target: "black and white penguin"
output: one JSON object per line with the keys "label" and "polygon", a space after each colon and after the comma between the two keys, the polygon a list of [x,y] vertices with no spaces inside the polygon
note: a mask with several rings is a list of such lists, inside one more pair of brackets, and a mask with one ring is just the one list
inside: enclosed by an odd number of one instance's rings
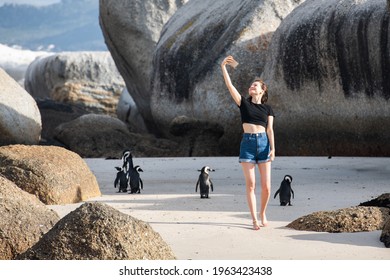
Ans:
{"label": "black and white penguin", "polygon": [[138,165],[129,170],[130,174],[130,192],[131,194],[136,193],[140,193],[140,190],[143,189],[143,182],[140,176],[139,172],[143,172],[139,165]]}
{"label": "black and white penguin", "polygon": [[201,172],[201,173],[196,184],[196,188],[195,191],[197,192],[198,187],[199,185],[200,193],[200,198],[209,198],[209,196],[210,188],[212,192],[213,190],[213,184],[210,178],[209,173],[211,171],[216,171],[208,166],[204,166],[201,170],[197,170]]}
{"label": "black and white penguin", "polygon": [[291,193],[293,198],[294,198],[294,193],[291,186],[292,180],[292,176],[288,175],[285,175],[283,180],[281,183],[280,187],[276,192],[274,196],[274,200],[279,193],[280,205],[280,206],[284,206],[288,205],[291,206]]}
{"label": "black and white penguin", "polygon": [[130,150],[127,149],[123,151],[122,158],[122,167],[125,173],[128,173],[131,168],[132,170],[133,166],[133,157]]}
{"label": "black and white penguin", "polygon": [[127,189],[129,185],[129,183],[127,175],[122,167],[114,167],[116,168],[118,172],[117,173],[116,178],[114,182],[114,185],[115,189],[118,185],[119,191],[118,189],[118,193],[123,192],[127,192]]}

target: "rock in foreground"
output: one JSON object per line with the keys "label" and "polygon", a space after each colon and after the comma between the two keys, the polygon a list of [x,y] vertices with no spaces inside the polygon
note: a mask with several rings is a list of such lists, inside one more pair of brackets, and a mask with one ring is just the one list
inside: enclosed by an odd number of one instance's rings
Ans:
{"label": "rock in foreground", "polygon": [[0,147],[0,173],[19,187],[28,192],[35,195],[45,204],[64,204],[75,203],[87,200],[89,198],[96,197],[101,195],[99,187],[96,178],[82,158],[75,153],[60,147],[52,146],[36,146],[12,145]]}
{"label": "rock in foreground", "polygon": [[155,260],[176,259],[168,246],[162,239],[148,224],[136,219],[102,203],[95,202],[93,203],[86,203],[67,215],[50,230],[38,243],[23,254],[19,256],[19,259],[62,260],[137,260],[146,259]]}
{"label": "rock in foreground", "polygon": [[54,211],[48,208],[34,196],[18,188],[15,184],[0,175],[0,260],[8,260],[13,259],[16,255],[25,251],[38,242],[41,237],[52,228],[54,224],[58,222],[60,218]]}
{"label": "rock in foreground", "polygon": [[359,206],[330,211],[321,211],[310,214],[297,219],[286,226],[298,230],[324,232],[329,232],[333,233],[340,232],[355,232],[379,230],[382,229],[386,220],[389,216],[389,209],[380,207],[365,207]]}
{"label": "rock in foreground", "polygon": [[384,245],[388,248],[390,248],[390,218],[388,218],[383,229],[382,233],[380,237],[380,241],[384,243]]}

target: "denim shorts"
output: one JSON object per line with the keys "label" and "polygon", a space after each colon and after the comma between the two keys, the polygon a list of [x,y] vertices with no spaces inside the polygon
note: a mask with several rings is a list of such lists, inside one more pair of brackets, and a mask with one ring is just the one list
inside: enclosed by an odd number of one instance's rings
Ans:
{"label": "denim shorts", "polygon": [[246,162],[255,164],[262,163],[269,161],[270,159],[269,155],[270,151],[270,147],[268,138],[266,132],[261,133],[244,133],[241,141],[240,148],[239,163]]}

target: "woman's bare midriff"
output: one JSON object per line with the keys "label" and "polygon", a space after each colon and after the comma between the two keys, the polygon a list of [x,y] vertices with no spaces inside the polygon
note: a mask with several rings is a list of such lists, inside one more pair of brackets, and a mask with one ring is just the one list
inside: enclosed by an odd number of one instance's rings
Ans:
{"label": "woman's bare midriff", "polygon": [[243,123],[242,125],[243,127],[244,133],[261,133],[266,132],[266,128],[260,125],[251,124],[247,123]]}

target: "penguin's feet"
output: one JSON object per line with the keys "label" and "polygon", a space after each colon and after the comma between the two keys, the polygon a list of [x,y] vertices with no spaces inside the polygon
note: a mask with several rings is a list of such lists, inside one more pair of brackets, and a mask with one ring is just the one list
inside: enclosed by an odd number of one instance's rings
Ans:
{"label": "penguin's feet", "polygon": [[260,230],[260,225],[259,225],[257,220],[253,220],[253,230]]}

